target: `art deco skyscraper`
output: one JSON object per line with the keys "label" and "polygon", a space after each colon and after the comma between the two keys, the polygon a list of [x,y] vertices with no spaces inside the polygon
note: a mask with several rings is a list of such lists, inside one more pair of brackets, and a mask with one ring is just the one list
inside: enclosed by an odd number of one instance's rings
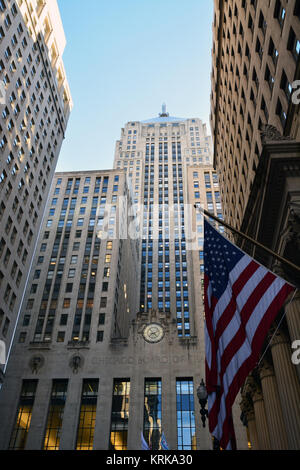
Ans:
{"label": "art deco skyscraper", "polygon": [[[200,119],[182,119],[169,116],[164,108],[159,117],[141,122],[127,122],[116,145],[114,170],[56,174],[31,273],[0,399],[0,414],[3,425],[0,429],[0,447],[15,449],[100,449],[126,450],[141,449],[141,431],[153,450],[161,449],[160,437],[163,430],[170,449],[191,450],[212,448],[212,441],[206,427],[202,427],[196,390],[204,374],[204,337],[201,281],[203,268],[203,217],[194,210],[194,203],[199,202],[212,211],[221,215],[217,178],[211,164],[210,138]],[[240,410],[234,419],[240,448],[247,448],[246,432],[240,420]],[[190,224],[194,233],[191,241]]]}
{"label": "art deco skyscraper", "polygon": [[66,41],[56,0],[13,1],[0,0],[0,70],[1,90],[0,155],[0,294],[1,299],[0,314],[0,338],[6,346],[6,356],[9,351],[35,247],[59,153],[65,133],[72,103],[62,59]]}
{"label": "art deco skyscraper", "polygon": [[[193,336],[195,332],[194,319],[190,314],[196,308],[193,290],[193,279],[190,269],[193,251],[189,249],[188,230],[191,226],[193,206],[188,207],[191,198],[200,196],[199,177],[194,184],[192,177],[188,184],[188,167],[200,165],[210,165],[212,156],[211,139],[200,119],[182,119],[170,116],[163,105],[162,113],[156,118],[138,122],[129,122],[122,131],[121,140],[116,143],[115,168],[124,168],[132,180],[135,202],[142,202],[140,217],[142,245],[141,285],[140,290],[140,311],[147,311],[152,308],[167,312],[176,312],[176,318],[179,335],[183,337]],[[194,242],[200,251],[203,243],[203,236],[199,222]],[[214,192],[212,190],[207,196],[212,205]],[[216,191],[217,203],[221,214],[219,195]]]}

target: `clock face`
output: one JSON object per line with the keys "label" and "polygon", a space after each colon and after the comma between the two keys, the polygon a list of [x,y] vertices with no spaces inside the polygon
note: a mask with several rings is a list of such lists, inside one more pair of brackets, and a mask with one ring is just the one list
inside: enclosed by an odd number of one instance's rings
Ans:
{"label": "clock face", "polygon": [[156,323],[151,323],[144,328],[143,332],[143,336],[146,341],[150,343],[156,343],[160,341],[161,341],[164,336],[164,332],[163,328],[160,324]]}

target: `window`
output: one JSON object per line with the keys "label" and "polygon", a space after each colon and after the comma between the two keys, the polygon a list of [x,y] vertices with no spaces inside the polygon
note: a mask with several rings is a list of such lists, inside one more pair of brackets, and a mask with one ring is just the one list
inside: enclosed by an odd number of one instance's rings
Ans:
{"label": "window", "polygon": [[177,410],[177,432],[178,450],[196,450],[195,416],[194,415],[194,398],[193,379],[190,378],[178,379],[176,381]]}
{"label": "window", "polygon": [[97,331],[97,342],[103,342],[104,334],[104,332],[102,331]]}
{"label": "window", "polygon": [[93,450],[93,445],[94,433],[96,414],[96,410],[98,394],[98,387],[99,381],[96,379],[85,379],[83,383],[80,412],[77,436],[76,450]]}
{"label": "window", "polygon": [[71,303],[71,299],[69,298],[65,298],[63,302],[63,308],[65,309],[70,308]]}
{"label": "window", "polygon": [[161,400],[162,398],[161,393],[161,379],[153,378],[149,379],[145,379],[144,394],[144,418],[143,433],[145,439],[152,451],[161,449],[160,441],[161,431],[161,421],[162,417]]}
{"label": "window", "polygon": [[300,54],[300,40],[298,39],[297,38],[293,29],[294,28],[290,28],[290,32],[287,46],[288,50],[293,54],[295,60],[297,61]]}
{"label": "window", "polygon": [[283,129],[285,126],[287,117],[286,113],[283,108],[281,102],[279,98],[278,98],[276,110],[276,114],[279,116]]}
{"label": "window", "polygon": [[[279,56],[278,50],[276,49],[273,41],[271,37],[270,39],[269,48],[268,52],[269,54],[272,58],[273,62],[275,66],[276,67],[278,59],[278,54]],[[256,80],[258,84],[257,74],[256,77],[255,82]]]}
{"label": "window", "polygon": [[34,279],[39,279],[40,277],[41,270],[40,272],[40,270],[36,270],[34,274]]}
{"label": "window", "polygon": [[49,407],[48,412],[47,422],[44,441],[44,450],[59,450],[60,438],[61,431],[64,411],[67,393],[68,381],[67,379],[63,380],[53,380]]}
{"label": "window", "polygon": [[127,450],[128,421],[129,419],[130,391],[130,379],[114,379],[113,391],[112,406],[111,421],[110,444],[110,449],[115,450]]}
{"label": "window", "polygon": [[62,314],[60,318],[60,326],[65,326],[67,325],[68,315],[66,314]]}
{"label": "window", "polygon": [[274,15],[274,18],[278,18],[277,19],[280,25],[281,29],[283,28],[286,12],[282,5],[280,0],[276,0]]}
{"label": "window", "polygon": [[17,411],[17,414],[13,431],[11,437],[9,446],[9,450],[21,450],[25,449],[26,442],[31,420],[33,406],[35,398],[36,391],[38,380],[24,380],[23,383]]}
{"label": "window", "polygon": [[69,269],[68,277],[70,278],[74,278],[75,276],[75,274],[76,270],[74,269]]}
{"label": "window", "polygon": [[101,297],[100,304],[100,308],[106,308],[107,306],[107,297]]}
{"label": "window", "polygon": [[19,336],[19,338],[18,342],[21,343],[25,343],[26,337],[26,332],[21,332]]}

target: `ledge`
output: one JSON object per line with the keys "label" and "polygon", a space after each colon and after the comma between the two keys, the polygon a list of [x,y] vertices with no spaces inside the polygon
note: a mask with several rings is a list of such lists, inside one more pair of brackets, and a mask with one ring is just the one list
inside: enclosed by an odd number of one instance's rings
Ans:
{"label": "ledge", "polygon": [[196,336],[191,337],[179,338],[179,341],[181,345],[188,345],[186,346],[193,345],[197,345],[198,341],[198,337]]}
{"label": "ledge", "polygon": [[81,349],[89,349],[90,345],[90,342],[88,341],[69,341],[67,344],[67,348],[70,349],[76,349],[74,350]]}
{"label": "ledge", "polygon": [[46,350],[50,350],[51,348],[51,343],[49,342],[30,342],[29,345],[29,349],[37,350],[39,349]]}
{"label": "ledge", "polygon": [[128,345],[128,338],[124,338],[120,337],[121,338],[111,338],[110,341],[110,346],[114,347],[115,346],[121,345],[126,346]]}

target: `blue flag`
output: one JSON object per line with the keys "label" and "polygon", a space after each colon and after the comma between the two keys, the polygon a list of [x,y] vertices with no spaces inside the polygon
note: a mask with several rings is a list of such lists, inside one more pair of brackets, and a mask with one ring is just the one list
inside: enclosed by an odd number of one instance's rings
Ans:
{"label": "blue flag", "polygon": [[142,431],[141,434],[141,449],[144,450],[150,450],[150,449],[144,437]]}
{"label": "blue flag", "polygon": [[169,449],[164,433],[162,433],[161,438],[161,446],[163,450],[169,450]]}

